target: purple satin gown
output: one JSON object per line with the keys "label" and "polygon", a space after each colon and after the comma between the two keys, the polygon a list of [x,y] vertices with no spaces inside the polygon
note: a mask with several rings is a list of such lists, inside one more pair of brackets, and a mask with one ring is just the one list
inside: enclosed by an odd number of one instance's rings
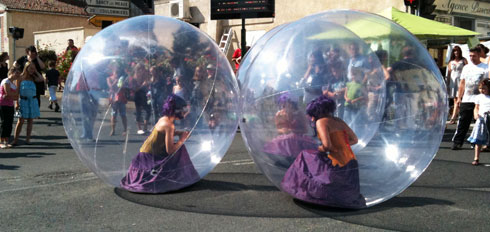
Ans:
{"label": "purple satin gown", "polygon": [[132,192],[153,193],[161,193],[180,189],[190,185],[200,180],[200,177],[194,167],[189,157],[186,147],[182,145],[177,152],[172,155],[167,155],[165,148],[165,135],[154,130],[144,143],[136,157],[132,161],[127,174],[121,181],[120,186],[125,189]]}
{"label": "purple satin gown", "polygon": [[[317,149],[317,142],[312,137],[305,135],[307,131],[306,127],[306,123],[303,115],[295,114],[288,116],[285,114],[280,114],[276,116],[276,126],[278,129],[282,129],[290,132],[288,133],[279,135],[264,145],[263,150],[271,161],[277,166],[287,169],[295,159],[300,152],[307,149]],[[289,118],[295,119],[293,121]]]}
{"label": "purple satin gown", "polygon": [[362,208],[366,207],[366,202],[360,191],[358,164],[352,151],[347,141],[346,133],[342,130],[329,134],[333,144],[337,144],[338,152],[329,154],[320,152],[316,149],[304,150],[299,154],[284,176],[281,185],[282,190],[290,194],[296,198],[308,202],[323,205],[346,208]]}

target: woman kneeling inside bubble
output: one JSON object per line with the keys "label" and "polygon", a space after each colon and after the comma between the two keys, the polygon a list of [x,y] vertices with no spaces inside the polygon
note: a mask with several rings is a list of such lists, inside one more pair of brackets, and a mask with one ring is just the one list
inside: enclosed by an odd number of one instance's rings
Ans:
{"label": "woman kneeling inside bubble", "polygon": [[[175,131],[174,120],[182,120],[189,112],[185,100],[178,96],[171,94],[166,100],[163,106],[162,117],[158,120],[152,132],[141,147],[139,153],[132,161],[127,175],[121,181],[121,187],[132,192],[159,193],[176,190],[183,188],[198,181],[200,177],[196,171],[190,159],[186,148],[183,143],[189,136],[189,131]],[[174,143],[174,136],[179,136],[178,142]]]}
{"label": "woman kneeling inside bubble", "polygon": [[358,138],[349,126],[341,119],[333,116],[335,109],[335,102],[329,97],[322,95],[309,103],[306,110],[313,123],[312,126],[315,130],[321,142],[317,150],[303,150],[298,156],[286,173],[281,184],[282,189],[298,199],[317,204],[339,207],[352,208],[362,208],[367,206],[364,198],[360,193],[358,164],[355,156],[350,146],[357,143]]}
{"label": "woman kneeling inside bubble", "polygon": [[297,102],[292,99],[289,93],[283,93],[276,102],[280,109],[275,116],[275,125],[277,130],[278,136],[265,144],[263,151],[268,154],[277,166],[287,169],[295,159],[298,154],[303,150],[316,148],[318,143],[310,136],[306,135],[308,131],[307,126],[308,125],[307,116],[297,107]]}

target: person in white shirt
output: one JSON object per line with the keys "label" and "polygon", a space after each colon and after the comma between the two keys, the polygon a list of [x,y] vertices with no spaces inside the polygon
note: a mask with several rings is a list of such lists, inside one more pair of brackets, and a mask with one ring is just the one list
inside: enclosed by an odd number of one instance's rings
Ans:
{"label": "person in white shirt", "polygon": [[460,109],[456,132],[452,138],[453,144],[451,149],[456,150],[461,149],[462,146],[470,125],[473,118],[473,113],[475,105],[475,100],[479,93],[478,88],[480,82],[485,79],[488,79],[488,65],[481,62],[478,50],[475,47],[470,50],[470,61],[468,65],[464,66],[461,76],[461,80],[459,85],[458,96],[455,103]]}
{"label": "person in white shirt", "polygon": [[475,155],[473,160],[472,165],[479,165],[479,158],[482,146],[488,144],[489,137],[488,134],[488,126],[490,126],[490,80],[486,79],[479,83],[479,90],[481,94],[477,95],[475,102],[474,117],[476,121],[471,134],[468,140],[470,143],[475,144]]}

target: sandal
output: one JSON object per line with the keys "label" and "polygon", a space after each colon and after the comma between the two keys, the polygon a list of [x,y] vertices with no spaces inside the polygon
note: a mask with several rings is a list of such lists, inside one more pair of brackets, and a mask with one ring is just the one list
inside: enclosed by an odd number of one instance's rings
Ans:
{"label": "sandal", "polygon": [[486,146],[482,148],[481,151],[482,152],[490,152],[490,148],[487,146]]}
{"label": "sandal", "polygon": [[451,118],[448,124],[456,124],[456,120],[458,119],[454,118]]}
{"label": "sandal", "polygon": [[472,164],[472,165],[477,166],[479,165],[479,160],[477,159],[473,161]]}

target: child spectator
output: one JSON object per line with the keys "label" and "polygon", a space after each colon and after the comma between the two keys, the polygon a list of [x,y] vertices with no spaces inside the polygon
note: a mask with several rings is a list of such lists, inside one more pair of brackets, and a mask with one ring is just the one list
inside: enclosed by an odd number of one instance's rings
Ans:
{"label": "child spectator", "polygon": [[489,130],[488,129],[489,124],[488,120],[490,116],[490,79],[486,79],[481,81],[478,88],[481,93],[476,97],[475,102],[474,117],[476,121],[472,131],[471,135],[468,139],[469,143],[475,144],[475,153],[474,160],[471,165],[479,165],[479,157],[482,146],[487,144],[489,139],[488,134]]}
{"label": "child spectator", "polygon": [[54,61],[50,61],[48,64],[49,69],[46,73],[47,83],[49,91],[50,96],[49,101],[50,101],[50,105],[48,107],[49,109],[53,109],[53,102],[55,105],[55,112],[59,112],[60,108],[58,104],[56,94],[56,90],[58,85],[60,74],[55,68],[56,64]]}
{"label": "child spectator", "polygon": [[346,122],[350,125],[356,121],[356,119],[362,119],[365,117],[360,116],[362,107],[365,102],[366,98],[365,89],[362,83],[364,76],[363,71],[359,68],[353,67],[350,72],[351,72],[352,80],[346,83],[346,89],[344,93],[345,103],[345,115]]}
{"label": "child spectator", "polygon": [[18,100],[18,94],[17,87],[14,82],[19,78],[20,74],[20,69],[14,65],[9,71],[8,78],[3,79],[0,84],[0,114],[2,122],[1,126],[0,147],[2,149],[7,148],[11,146],[8,142],[12,131],[12,127],[14,116],[14,100]]}

